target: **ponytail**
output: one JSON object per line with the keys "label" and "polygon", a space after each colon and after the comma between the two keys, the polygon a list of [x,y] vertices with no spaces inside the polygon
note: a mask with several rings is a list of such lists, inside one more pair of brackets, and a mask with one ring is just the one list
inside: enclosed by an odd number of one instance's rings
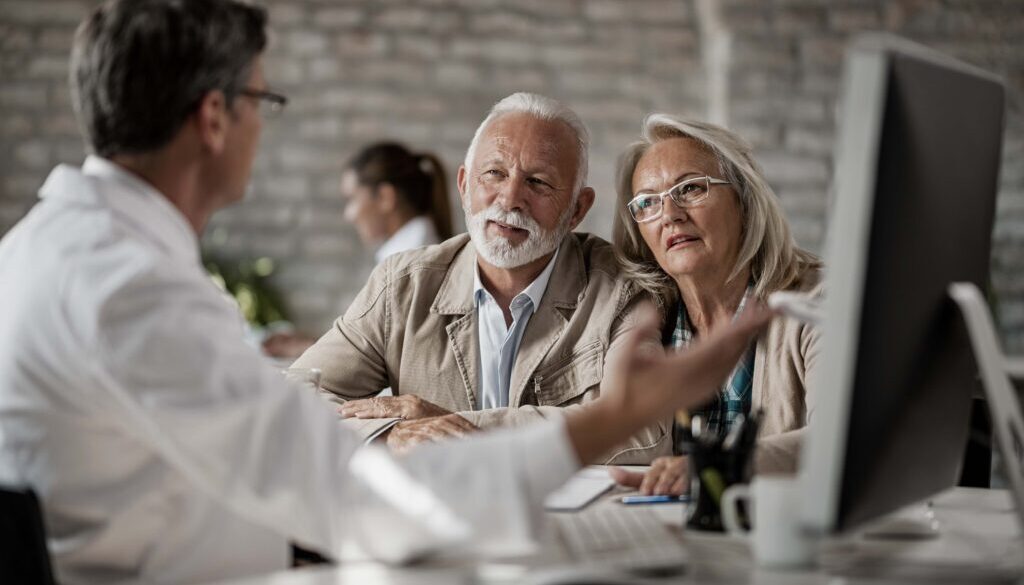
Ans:
{"label": "ponytail", "polygon": [[383,142],[368,146],[355,155],[345,167],[355,172],[360,184],[374,188],[384,183],[390,184],[395,190],[404,205],[417,215],[427,215],[433,223],[438,236],[442,241],[450,238],[453,234],[450,203],[447,190],[447,178],[441,161],[432,153],[414,154],[401,144],[390,142]]}
{"label": "ponytail", "polygon": [[420,155],[420,168],[431,177],[432,186],[430,200],[431,205],[427,212],[441,241],[449,239],[453,234],[451,215],[451,207],[448,195],[447,180],[444,168],[437,156],[431,153],[424,153]]}

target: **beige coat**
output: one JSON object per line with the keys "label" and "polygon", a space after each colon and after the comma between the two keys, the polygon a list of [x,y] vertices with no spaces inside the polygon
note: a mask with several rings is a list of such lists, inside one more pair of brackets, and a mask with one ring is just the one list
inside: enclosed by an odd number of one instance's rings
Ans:
{"label": "beige coat", "polygon": [[[789,473],[795,471],[798,462],[801,439],[814,408],[814,394],[807,390],[814,385],[807,383],[814,376],[820,347],[820,330],[816,327],[780,315],[757,340],[752,387],[752,410],[764,409],[755,466],[760,473]],[[820,271],[808,269],[790,291],[806,293],[809,297],[817,297],[821,295]]]}
{"label": "beige coat", "polygon": [[[752,386],[751,411],[763,410],[755,457],[755,468],[758,473],[792,473],[796,471],[806,426],[814,409],[814,395],[808,391],[810,378],[814,375],[820,347],[820,330],[816,327],[780,315],[774,319],[756,341]],[[821,273],[814,268],[804,272],[789,291],[803,293],[812,298],[821,296]],[[675,327],[673,318],[667,322],[666,327]]]}
{"label": "beige coat", "polygon": [[[650,300],[620,278],[611,245],[596,236],[570,233],[563,241],[547,288],[524,333],[511,376],[509,408],[480,410],[478,325],[473,290],[476,253],[468,235],[456,236],[441,244],[390,256],[373,273],[347,311],[322,338],[295,362],[294,367],[322,369],[322,387],[338,401],[370,397],[389,385],[396,395],[414,394],[462,416],[482,428],[514,426],[564,413],[598,397],[607,352],[632,327],[634,314]],[[607,463],[646,463],[657,456],[671,453],[671,423],[669,418],[641,432],[606,458]],[[655,331],[650,343],[657,343]]]}

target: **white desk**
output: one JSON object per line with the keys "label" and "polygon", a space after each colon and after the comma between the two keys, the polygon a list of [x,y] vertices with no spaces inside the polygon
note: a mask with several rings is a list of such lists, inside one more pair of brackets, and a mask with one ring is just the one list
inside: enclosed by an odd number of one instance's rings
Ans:
{"label": "white desk", "polygon": [[[931,583],[1004,583],[1016,581],[1024,570],[1024,544],[1007,491],[957,488],[934,499],[934,511],[942,526],[939,538],[922,541],[867,540],[855,536],[828,542],[823,550],[821,567],[810,571],[786,572],[757,570],[753,565],[746,544],[726,536],[687,531],[681,534],[691,553],[691,566],[685,573],[675,578],[633,580],[637,583],[658,583],[789,585]],[[360,563],[337,567],[294,570],[266,576],[224,582],[218,585],[241,585],[436,584],[481,583],[507,584],[528,581],[522,565],[498,562],[438,561],[429,565],[410,568],[391,568],[372,563]],[[683,522],[683,505],[662,505],[656,508],[666,522],[678,526]],[[610,494],[593,506],[617,505]],[[563,552],[552,552],[553,557],[536,561],[545,565]],[[557,551],[561,545],[553,544],[549,551]],[[525,564],[537,564],[528,559]]]}

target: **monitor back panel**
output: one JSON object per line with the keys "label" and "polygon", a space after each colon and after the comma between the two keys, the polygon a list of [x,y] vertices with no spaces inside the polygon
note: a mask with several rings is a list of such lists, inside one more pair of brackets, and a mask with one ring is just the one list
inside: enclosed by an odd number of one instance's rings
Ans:
{"label": "monitor back panel", "polygon": [[971,398],[977,387],[976,370],[961,316],[945,292],[952,281],[972,282],[986,290],[1004,113],[1002,85],[991,79],[896,52],[890,58],[866,268],[842,483],[836,529],[845,529],[956,484],[968,428]]}

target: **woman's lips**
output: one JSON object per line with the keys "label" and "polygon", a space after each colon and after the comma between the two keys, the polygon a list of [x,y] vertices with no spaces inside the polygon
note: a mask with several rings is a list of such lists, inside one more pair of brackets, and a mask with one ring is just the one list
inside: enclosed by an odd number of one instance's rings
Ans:
{"label": "woman's lips", "polygon": [[700,241],[700,238],[690,235],[677,235],[669,238],[666,243],[666,249],[669,250],[676,248],[680,248],[695,244]]}

